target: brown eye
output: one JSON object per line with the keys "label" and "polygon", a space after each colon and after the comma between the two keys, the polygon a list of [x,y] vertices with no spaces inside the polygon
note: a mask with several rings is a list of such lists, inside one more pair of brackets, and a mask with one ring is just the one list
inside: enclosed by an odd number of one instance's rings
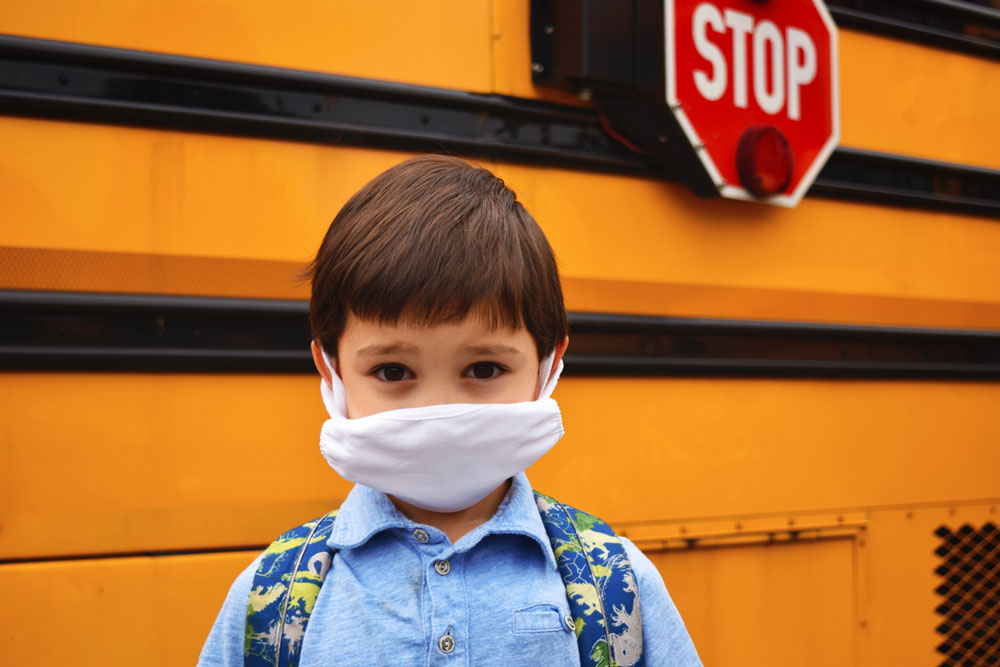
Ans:
{"label": "brown eye", "polygon": [[480,379],[489,379],[494,377],[499,374],[499,369],[497,365],[493,363],[479,363],[473,365],[470,370],[473,377]]}
{"label": "brown eye", "polygon": [[397,382],[408,379],[408,372],[406,368],[400,365],[385,365],[376,370],[375,374],[378,379],[389,382]]}

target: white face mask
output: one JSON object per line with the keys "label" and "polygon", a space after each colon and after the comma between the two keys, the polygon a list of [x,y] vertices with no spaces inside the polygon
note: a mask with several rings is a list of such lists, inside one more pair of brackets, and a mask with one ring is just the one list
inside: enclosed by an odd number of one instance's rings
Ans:
{"label": "white face mask", "polygon": [[332,374],[332,388],[321,379],[322,398],[330,416],[321,429],[320,450],[331,467],[346,480],[367,485],[423,509],[438,512],[453,512],[470,507],[484,498],[505,480],[524,470],[552,448],[564,433],[558,404],[550,396],[563,369],[562,360],[550,378],[554,353],[541,362],[539,373],[540,394],[535,401],[501,404],[448,404],[391,410],[355,419],[347,419],[344,386],[324,351],[323,358]]}

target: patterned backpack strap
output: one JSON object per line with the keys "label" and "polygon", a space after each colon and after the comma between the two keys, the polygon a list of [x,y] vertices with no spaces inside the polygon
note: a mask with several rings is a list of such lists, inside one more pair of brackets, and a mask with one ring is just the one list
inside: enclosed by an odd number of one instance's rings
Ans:
{"label": "patterned backpack strap", "polygon": [[250,594],[245,627],[244,667],[295,667],[298,663],[302,640],[316,600],[331,563],[333,554],[328,548],[326,542],[331,533],[337,512],[333,511],[325,516],[288,531],[278,538],[265,550],[254,578]]}
{"label": "patterned backpack strap", "polygon": [[574,618],[582,667],[642,667],[644,663],[642,652],[642,628],[637,583],[623,544],[610,527],[599,518],[558,502],[552,498],[535,491],[536,501],[565,585],[570,608]]}

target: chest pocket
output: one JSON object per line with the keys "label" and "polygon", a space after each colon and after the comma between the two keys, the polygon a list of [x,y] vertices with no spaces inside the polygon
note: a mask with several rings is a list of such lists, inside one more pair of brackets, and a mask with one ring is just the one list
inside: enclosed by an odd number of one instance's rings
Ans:
{"label": "chest pocket", "polygon": [[550,604],[540,604],[516,611],[512,614],[512,626],[514,634],[558,632],[569,632],[572,621],[569,617],[567,612],[560,610],[557,606]]}

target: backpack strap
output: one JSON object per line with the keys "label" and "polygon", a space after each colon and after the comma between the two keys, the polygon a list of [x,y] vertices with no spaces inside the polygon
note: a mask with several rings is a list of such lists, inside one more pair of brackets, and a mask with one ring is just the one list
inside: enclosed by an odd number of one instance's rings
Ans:
{"label": "backpack strap", "polygon": [[275,540],[264,552],[254,578],[250,594],[245,627],[244,648],[244,667],[297,667],[303,637],[321,586],[332,561],[333,554],[326,543],[332,531],[337,510],[320,518],[288,531]]}
{"label": "backpack strap", "polygon": [[[637,584],[622,543],[607,524],[598,518],[535,492],[536,502],[564,583],[578,641],[582,667],[644,667],[642,652],[642,629]],[[332,531],[337,511],[286,532],[271,544],[263,554],[252,584],[245,627],[244,667],[297,667],[306,627],[333,556],[326,543]]]}
{"label": "backpack strap", "polygon": [[642,642],[642,627],[637,583],[623,544],[608,524],[596,517],[561,503],[548,496],[535,492],[536,501],[565,585],[578,639],[582,667],[643,667]]}

